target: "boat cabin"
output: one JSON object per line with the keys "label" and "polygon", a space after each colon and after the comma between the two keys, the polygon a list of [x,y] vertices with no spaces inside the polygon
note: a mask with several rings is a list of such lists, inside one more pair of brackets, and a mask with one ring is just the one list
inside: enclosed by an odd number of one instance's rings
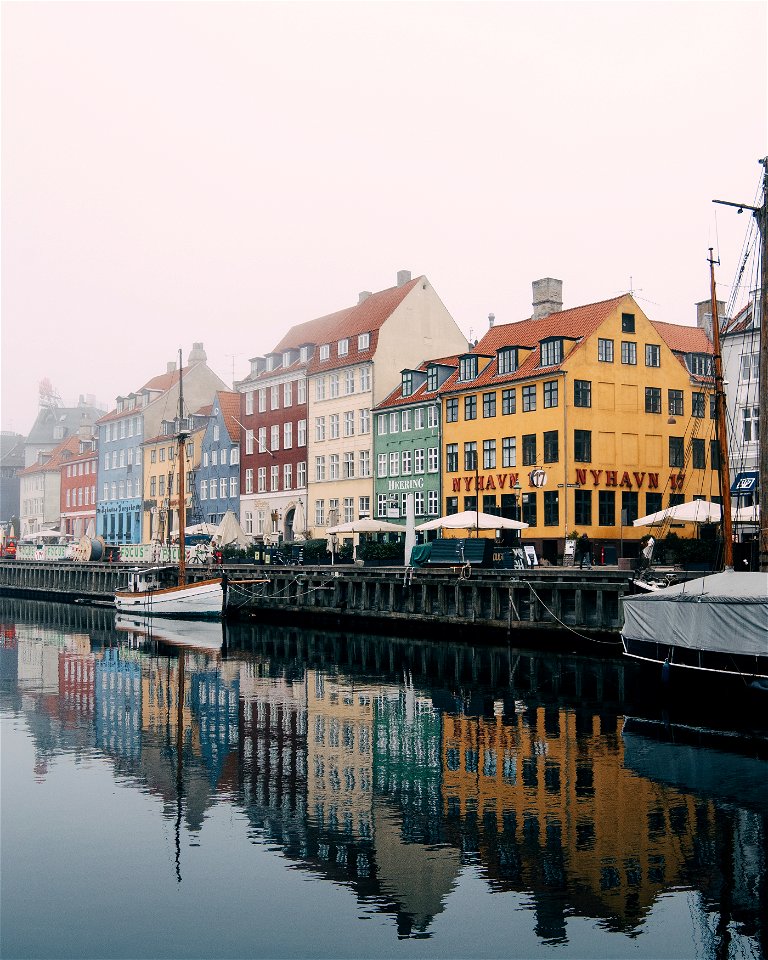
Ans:
{"label": "boat cabin", "polygon": [[174,567],[154,567],[152,568],[134,568],[128,571],[128,577],[127,592],[134,593],[144,593],[166,588],[174,584],[178,569]]}

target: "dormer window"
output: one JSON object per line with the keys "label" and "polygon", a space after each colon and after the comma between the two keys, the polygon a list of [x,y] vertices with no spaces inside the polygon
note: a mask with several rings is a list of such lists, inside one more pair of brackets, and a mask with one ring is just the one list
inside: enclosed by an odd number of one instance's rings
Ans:
{"label": "dormer window", "polygon": [[329,359],[330,355],[330,344],[324,344],[320,346],[319,353],[319,357],[320,361],[324,361]]}
{"label": "dormer window", "polygon": [[403,397],[410,396],[413,392],[413,373],[410,371],[404,371],[402,374],[402,393]]}
{"label": "dormer window", "polygon": [[686,362],[689,372],[694,375],[709,377],[713,375],[712,362],[712,356],[708,354],[694,353],[686,355]]}
{"label": "dormer window", "polygon": [[289,351],[285,351],[282,356],[282,364],[285,368],[291,364],[291,356]]}
{"label": "dormer window", "polygon": [[309,346],[302,346],[300,349],[300,360],[302,363],[306,363],[308,359],[309,355]]}
{"label": "dormer window", "polygon": [[430,365],[427,370],[427,391],[432,392],[437,391],[439,383],[438,376],[438,369],[435,365]]}
{"label": "dormer window", "polygon": [[271,372],[274,368],[274,357],[270,355],[266,357],[266,370]]}
{"label": "dormer window", "polygon": [[349,342],[348,338],[344,338],[340,340],[339,339],[337,347],[338,356],[346,356],[349,351]]}
{"label": "dormer window", "polygon": [[505,347],[497,351],[497,370],[498,374],[510,374],[516,371],[518,367],[517,350],[515,347]]}
{"label": "dormer window", "polygon": [[462,381],[468,381],[476,378],[478,367],[477,356],[471,355],[461,357],[460,361],[459,378]]}
{"label": "dormer window", "polygon": [[118,398],[117,401],[117,412],[122,414],[124,406],[124,402],[123,398]]}
{"label": "dormer window", "polygon": [[562,362],[563,356],[563,342],[562,338],[549,338],[540,342],[540,351],[541,357],[540,366],[545,367],[554,365]]}
{"label": "dormer window", "polygon": [[370,333],[366,332],[358,335],[358,350],[360,351],[369,349],[370,345]]}

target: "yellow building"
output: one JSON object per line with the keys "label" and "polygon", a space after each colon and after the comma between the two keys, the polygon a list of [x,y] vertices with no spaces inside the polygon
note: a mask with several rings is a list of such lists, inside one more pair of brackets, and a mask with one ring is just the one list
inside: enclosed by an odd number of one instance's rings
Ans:
{"label": "yellow building", "polygon": [[712,377],[712,345],[701,328],[649,321],[631,295],[561,311],[561,282],[549,279],[534,283],[534,316],[527,321],[492,326],[471,352],[459,357],[459,368],[441,389],[443,416],[443,506],[446,513],[477,509],[528,522],[521,536],[550,562],[563,554],[565,537],[576,529],[602,544],[640,538],[647,530],[632,527],[632,521],[669,505],[699,497],[713,501],[719,497]]}
{"label": "yellow building", "polygon": [[[177,441],[173,433],[173,422],[164,423],[166,431],[143,442],[144,486],[142,502],[142,543],[167,542],[172,534],[178,532],[178,472]],[[193,521],[194,472],[200,467],[202,443],[208,420],[206,410],[211,408],[205,408],[191,417],[194,428],[186,441],[185,468],[185,496],[188,527]]]}

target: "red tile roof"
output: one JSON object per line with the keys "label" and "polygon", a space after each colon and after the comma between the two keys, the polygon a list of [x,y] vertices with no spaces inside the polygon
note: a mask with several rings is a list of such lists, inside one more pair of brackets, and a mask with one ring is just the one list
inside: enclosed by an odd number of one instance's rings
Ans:
{"label": "red tile roof", "polygon": [[675,352],[684,353],[707,353],[712,354],[714,350],[713,345],[701,328],[651,320],[651,324],[657,331],[669,348]]}
{"label": "red tile roof", "polygon": [[[182,371],[176,370],[159,375],[149,380],[131,396],[137,396],[146,390],[163,393],[170,389],[178,381],[181,371],[185,374],[191,369],[188,365]],[[116,408],[97,420],[97,424],[102,424],[109,421],[140,413],[146,408],[142,407],[136,407],[132,410],[128,410],[124,408],[122,412],[118,412]]]}
{"label": "red tile roof", "polygon": [[[402,381],[381,403],[376,406],[376,410],[397,406],[404,406],[438,398],[441,388],[431,391],[427,389],[427,381],[423,383],[408,396],[402,396]],[[458,367],[458,355],[422,362],[416,369],[420,371],[426,371],[430,365],[438,365]]]}
{"label": "red tile roof", "polygon": [[[20,477],[39,472],[58,471],[63,463],[69,462],[72,456],[79,453],[80,438],[76,435],[71,435],[54,448],[50,455],[50,458],[44,463],[34,463],[18,473]],[[92,451],[89,455],[93,456],[95,455]]]}
{"label": "red tile roof", "polygon": [[218,391],[216,395],[219,402],[219,407],[227,430],[232,441],[239,441],[240,435],[240,427],[237,421],[240,415],[240,393],[229,391]]}

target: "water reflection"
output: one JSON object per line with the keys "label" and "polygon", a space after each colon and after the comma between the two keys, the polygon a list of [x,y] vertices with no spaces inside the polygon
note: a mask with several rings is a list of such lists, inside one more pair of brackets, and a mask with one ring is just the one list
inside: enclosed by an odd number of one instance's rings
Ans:
{"label": "water reflection", "polygon": [[398,937],[431,937],[468,865],[496,893],[516,892],[528,898],[535,935],[541,944],[567,944],[570,917],[590,918],[604,930],[637,937],[662,895],[680,889],[698,892],[708,953],[727,956],[737,938],[740,950],[765,951],[768,874],[766,863],[766,742],[761,736],[714,738],[697,730],[632,719],[631,678],[624,663],[527,652],[263,627],[228,627],[222,643],[221,625],[195,625],[193,647],[179,646],[180,637],[115,620],[113,612],[6,600],[0,654],[2,711],[23,716],[36,748],[35,777],[44,780],[50,759],[63,752],[108,758],[118,778],[159,799],[175,838],[175,880],[184,881],[181,830],[199,834],[215,804],[229,804],[246,815],[252,842],[271,846],[298,871],[351,888],[368,909],[394,918]]}

